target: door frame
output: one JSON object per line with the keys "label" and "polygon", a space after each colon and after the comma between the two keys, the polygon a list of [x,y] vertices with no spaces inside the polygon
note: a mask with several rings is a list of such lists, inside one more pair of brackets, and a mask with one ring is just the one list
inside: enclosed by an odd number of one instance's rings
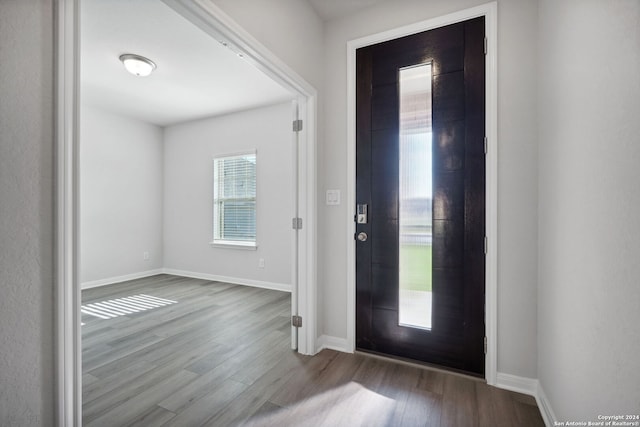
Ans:
{"label": "door frame", "polygon": [[[80,0],[60,0],[55,3],[56,30],[55,41],[55,166],[55,291],[56,401],[55,405],[57,426],[82,426],[82,379],[80,315],[81,293],[79,278],[79,140]],[[304,226],[298,233],[297,265],[292,268],[293,287],[298,282],[297,293],[293,292],[292,309],[304,318],[303,326],[298,329],[298,353],[313,355],[316,351],[317,324],[316,317],[317,286],[316,281],[316,240],[317,236],[316,205],[317,90],[283,62],[215,5],[207,0],[163,0],[167,5],[218,40],[225,39],[232,48],[242,51],[246,60],[296,94],[299,117],[305,122],[302,131],[298,132],[299,144],[298,157],[297,216],[304,219]]]}
{"label": "door frame", "polygon": [[497,105],[497,1],[475,7],[349,41],[347,47],[347,173],[348,180],[347,195],[348,216],[347,254],[347,351],[355,352],[356,296],[356,283],[355,258],[356,246],[354,238],[356,228],[354,220],[356,196],[356,49],[368,46],[483,16],[485,17],[485,32],[487,40],[486,66],[486,97],[485,102],[487,147],[486,160],[486,235],[487,239],[485,285],[485,332],[487,339],[487,350],[485,356],[485,377],[488,384],[495,385],[497,380],[497,260],[498,240],[497,236],[498,180],[498,160]]}

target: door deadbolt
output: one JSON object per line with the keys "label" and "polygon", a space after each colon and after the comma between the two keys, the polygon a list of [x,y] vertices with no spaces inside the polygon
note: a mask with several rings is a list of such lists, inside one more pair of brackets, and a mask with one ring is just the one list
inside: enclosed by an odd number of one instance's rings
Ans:
{"label": "door deadbolt", "polygon": [[367,224],[368,222],[368,205],[366,204],[359,204],[357,205],[357,209],[356,222],[359,224]]}
{"label": "door deadbolt", "polygon": [[366,241],[368,238],[368,236],[366,232],[361,232],[357,235],[357,239],[362,242]]}

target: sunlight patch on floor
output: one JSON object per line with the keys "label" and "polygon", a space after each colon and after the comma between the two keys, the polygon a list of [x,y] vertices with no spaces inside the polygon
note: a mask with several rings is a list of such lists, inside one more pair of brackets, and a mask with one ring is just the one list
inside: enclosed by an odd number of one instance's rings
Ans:
{"label": "sunlight patch on floor", "polygon": [[[370,390],[358,383],[352,381],[331,389],[298,402],[292,406],[285,408],[273,406],[271,411],[262,412],[250,419],[247,425],[285,425],[293,420],[304,420],[307,425],[323,426],[352,425],[350,421],[359,421],[359,425],[380,425],[381,420],[385,420],[392,414],[396,404],[395,400]],[[341,414],[339,419],[334,419],[326,414]]]}
{"label": "sunlight patch on floor", "polygon": [[140,294],[131,296],[83,305],[81,307],[81,312],[88,315],[103,319],[108,319],[153,309],[177,303],[177,301],[157,297],[144,294]]}

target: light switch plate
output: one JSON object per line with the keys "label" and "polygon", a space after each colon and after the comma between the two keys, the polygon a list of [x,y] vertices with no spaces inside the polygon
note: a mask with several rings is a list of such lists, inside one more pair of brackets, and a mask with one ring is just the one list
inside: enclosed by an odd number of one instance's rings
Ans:
{"label": "light switch plate", "polygon": [[327,190],[326,193],[326,205],[340,205],[340,201],[341,197],[340,190]]}

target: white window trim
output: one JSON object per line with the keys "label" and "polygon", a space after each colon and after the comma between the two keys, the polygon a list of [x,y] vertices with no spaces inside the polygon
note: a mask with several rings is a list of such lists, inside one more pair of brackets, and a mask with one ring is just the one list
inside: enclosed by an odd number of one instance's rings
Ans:
{"label": "white window trim", "polygon": [[224,240],[217,240],[215,239],[208,243],[213,247],[231,249],[253,250],[257,250],[258,247],[257,242],[238,241]]}

